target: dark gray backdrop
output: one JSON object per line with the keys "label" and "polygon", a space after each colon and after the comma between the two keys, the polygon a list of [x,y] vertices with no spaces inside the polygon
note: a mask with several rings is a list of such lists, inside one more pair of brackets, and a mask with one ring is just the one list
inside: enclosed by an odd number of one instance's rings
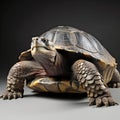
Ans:
{"label": "dark gray backdrop", "polygon": [[36,0],[12,1],[8,0],[10,1],[3,1],[1,4],[1,20],[0,25],[1,23],[0,42],[0,72],[1,76],[6,76],[8,70],[14,63],[18,61],[17,56],[23,51],[29,49],[30,45],[31,39],[34,36],[39,35],[53,27],[60,25],[67,25],[71,26],[76,27],[89,33],[96,37],[111,54],[116,58],[118,63],[120,63],[119,50],[120,50],[119,46],[120,36],[120,2],[112,1],[97,1],[91,0],[93,1],[87,0]]}
{"label": "dark gray backdrop", "polygon": [[[4,1],[0,3],[0,48],[0,96],[5,88],[6,83],[1,81],[6,81],[5,77],[6,77],[8,71],[11,66],[18,61],[17,57],[23,50],[29,49],[31,40],[32,37],[41,34],[47,30],[58,25],[67,25],[76,27],[89,33],[95,36],[109,51],[117,60],[118,63],[120,63],[119,43],[120,39],[120,3],[115,1],[107,0],[109,1],[95,0],[50,0],[23,0],[25,1],[19,0],[7,0],[9,1],[4,0]],[[40,119],[47,120],[62,120],[60,119],[67,120],[80,119],[89,120],[87,119],[94,120],[105,120],[103,119],[114,120],[112,119],[119,120],[120,118],[120,106],[108,107],[104,107],[96,109],[95,106],[88,107],[88,99],[83,99],[82,96],[69,96],[57,94],[41,94],[37,95],[31,92],[31,89],[25,88],[24,98],[15,100],[7,101],[0,100],[0,120],[20,120],[24,119],[31,120],[36,119],[36,120]],[[112,89],[111,92],[114,99],[120,104],[120,89]]]}

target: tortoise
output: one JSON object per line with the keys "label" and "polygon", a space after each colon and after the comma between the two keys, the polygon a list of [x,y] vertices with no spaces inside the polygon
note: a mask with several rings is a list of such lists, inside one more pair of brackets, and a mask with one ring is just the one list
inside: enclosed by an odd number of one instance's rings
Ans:
{"label": "tortoise", "polygon": [[32,38],[31,47],[30,49],[26,51],[21,53],[19,57],[19,62],[12,66],[8,74],[7,79],[6,91],[1,96],[1,98],[6,99],[14,99],[23,97],[24,90],[24,86],[25,80],[28,87],[38,92],[44,92],[65,93],[87,93],[89,100],[89,105],[96,105],[97,107],[104,106],[112,106],[118,104],[118,103],[114,101],[109,90],[109,87],[113,87],[117,88],[120,87],[120,75],[117,69],[117,64],[115,59],[110,54],[101,44],[96,38],[89,34],[73,27],[67,26],[58,26],[44,33],[40,36]]}

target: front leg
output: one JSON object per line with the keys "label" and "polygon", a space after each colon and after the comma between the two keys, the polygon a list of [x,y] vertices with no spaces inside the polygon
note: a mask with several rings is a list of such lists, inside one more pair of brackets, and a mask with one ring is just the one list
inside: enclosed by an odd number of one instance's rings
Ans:
{"label": "front leg", "polygon": [[31,79],[38,75],[38,76],[41,75],[46,75],[45,71],[40,64],[35,62],[36,61],[23,61],[19,62],[12,66],[7,77],[7,80],[6,91],[1,97],[1,98],[6,99],[12,99],[21,98],[23,97],[24,89],[24,84],[25,80]]}
{"label": "front leg", "polygon": [[72,68],[74,75],[75,79],[77,80],[79,84],[78,87],[81,87],[87,92],[89,100],[89,105],[96,105],[97,107],[104,106],[112,106],[116,104],[117,104],[113,99],[108,88],[104,85],[102,76],[99,72],[95,65],[93,63],[83,60],[79,60],[77,61],[73,64]]}
{"label": "front leg", "polygon": [[116,69],[115,69],[112,79],[108,84],[109,87],[114,88],[119,88],[120,86],[120,74],[118,70]]}

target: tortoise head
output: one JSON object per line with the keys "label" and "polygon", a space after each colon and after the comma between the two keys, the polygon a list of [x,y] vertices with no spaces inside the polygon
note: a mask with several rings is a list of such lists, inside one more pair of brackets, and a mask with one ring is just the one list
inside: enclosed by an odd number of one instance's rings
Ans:
{"label": "tortoise head", "polygon": [[54,44],[48,40],[42,37],[43,38],[39,37],[34,37],[32,38],[31,47],[31,53],[33,57],[34,58],[38,60],[36,61],[45,62],[47,60],[48,63],[48,60],[52,62],[54,62],[54,61],[56,54],[56,50]]}
{"label": "tortoise head", "polygon": [[48,40],[42,37],[43,38],[37,37],[33,37],[32,39],[31,46],[31,50],[35,49],[33,48],[39,49],[40,53],[41,52],[54,51],[55,49],[54,44]]}

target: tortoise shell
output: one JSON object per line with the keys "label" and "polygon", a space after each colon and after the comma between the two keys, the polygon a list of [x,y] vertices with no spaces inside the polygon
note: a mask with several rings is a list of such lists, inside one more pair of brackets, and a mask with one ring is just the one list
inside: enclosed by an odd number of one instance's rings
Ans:
{"label": "tortoise shell", "polygon": [[100,61],[105,63],[106,64],[110,64],[112,66],[116,65],[115,60],[110,54],[101,44],[96,38],[89,34],[85,32],[72,27],[66,26],[59,26],[57,27],[52,29],[46,32],[40,36],[40,38],[44,38],[49,40],[50,41],[54,43],[56,49],[63,49],[67,51],[79,53],[83,53],[85,55],[91,56],[96,59],[100,60]]}
{"label": "tortoise shell", "polygon": [[[93,59],[93,61],[97,62],[98,67],[103,70],[103,75],[104,79],[108,82],[112,78],[113,72],[116,66],[116,62],[115,60],[110,54],[101,44],[96,38],[89,34],[85,32],[75,28],[68,26],[58,26],[44,33],[40,36],[38,40],[41,40],[39,39],[44,38],[48,40],[53,43],[56,49],[60,50],[64,50],[69,52],[80,53],[87,57],[89,57]],[[23,55],[21,55],[20,58],[24,58],[25,54]]]}

